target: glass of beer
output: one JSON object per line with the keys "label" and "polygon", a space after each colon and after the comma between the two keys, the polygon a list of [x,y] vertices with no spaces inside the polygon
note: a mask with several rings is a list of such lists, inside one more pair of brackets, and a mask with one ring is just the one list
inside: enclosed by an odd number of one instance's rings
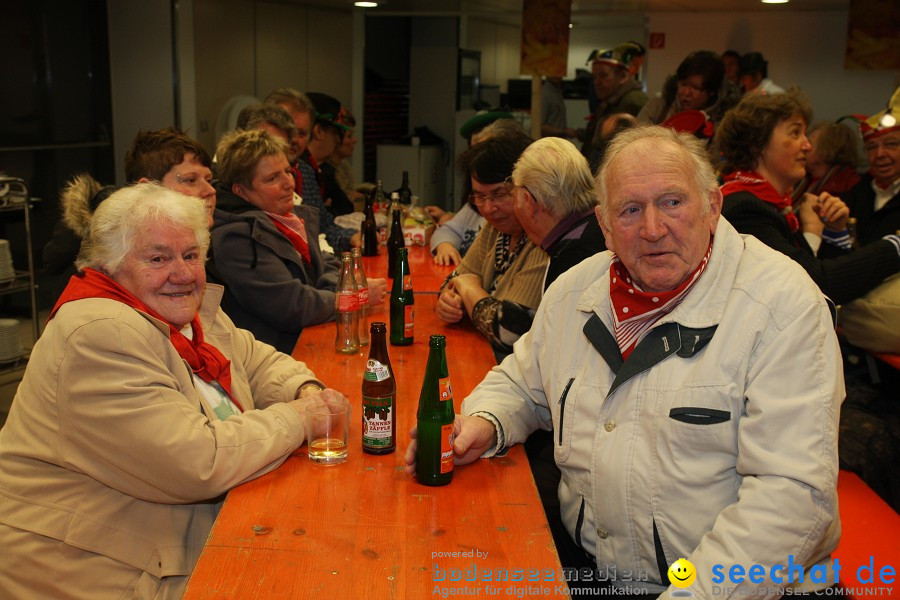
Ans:
{"label": "glass of beer", "polygon": [[348,448],[348,431],[350,419],[350,402],[343,398],[340,402],[331,401],[312,404],[306,407],[308,455],[311,461],[319,464],[328,465],[338,464],[346,461]]}

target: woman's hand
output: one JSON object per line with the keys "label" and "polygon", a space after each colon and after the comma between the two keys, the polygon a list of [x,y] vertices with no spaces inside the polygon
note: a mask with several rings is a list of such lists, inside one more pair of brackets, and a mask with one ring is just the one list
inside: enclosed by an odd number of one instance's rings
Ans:
{"label": "woman's hand", "polygon": [[455,323],[460,321],[464,314],[462,299],[456,292],[452,286],[452,281],[441,293],[435,307],[435,313],[441,320],[450,323]]}
{"label": "woman's hand", "polygon": [[815,209],[817,202],[817,197],[811,194],[805,194],[804,197],[797,210],[797,216],[801,225],[801,229],[803,233],[811,233],[821,237],[823,231],[825,226]]}
{"label": "woman's hand", "polygon": [[844,231],[847,227],[849,216],[849,208],[841,199],[825,192],[818,196],[814,208],[815,211],[828,229],[835,231]]}
{"label": "woman's hand", "polygon": [[461,256],[456,248],[449,242],[443,242],[438,244],[434,251],[434,263],[440,265],[457,265],[461,260]]}

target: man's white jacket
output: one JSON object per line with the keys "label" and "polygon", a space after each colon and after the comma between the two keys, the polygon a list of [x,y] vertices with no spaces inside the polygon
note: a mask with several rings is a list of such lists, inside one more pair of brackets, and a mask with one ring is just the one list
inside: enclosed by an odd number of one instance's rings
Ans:
{"label": "man's white jacket", "polygon": [[[536,428],[553,429],[556,461],[563,475],[559,489],[563,519],[572,538],[594,557],[601,570],[615,565],[617,573],[650,580],[649,591],[672,593],[665,570],[678,558],[685,557],[696,567],[697,579],[689,588],[699,599],[740,594],[777,595],[774,589],[789,587],[786,572],[770,577],[773,565],[803,565],[804,590],[834,584],[830,556],[840,536],[836,489],[838,421],[844,386],[840,353],[828,303],[801,266],[749,236],[742,236],[722,217],[718,224],[707,269],[681,303],[653,326],[624,363],[615,340],[609,293],[610,251],[591,257],[565,273],[546,292],[530,332],[516,342],[514,354],[495,367],[463,403],[463,414],[488,413],[500,425],[498,449],[524,441]],[[745,570],[760,564],[766,575],[761,583],[731,583],[728,572],[737,563]],[[717,584],[712,577],[716,564],[725,580]],[[798,583],[800,569],[793,569],[793,585]]]}

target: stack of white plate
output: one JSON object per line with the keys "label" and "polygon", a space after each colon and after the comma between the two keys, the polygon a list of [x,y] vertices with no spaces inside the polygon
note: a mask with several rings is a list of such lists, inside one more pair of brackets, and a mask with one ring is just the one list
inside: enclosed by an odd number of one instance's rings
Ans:
{"label": "stack of white plate", "polygon": [[0,283],[11,281],[15,277],[15,273],[13,265],[12,258],[10,251],[9,241],[4,239],[0,239]]}
{"label": "stack of white plate", "polygon": [[0,364],[10,363],[16,361],[22,356],[23,352],[20,335],[19,321],[15,319],[4,318],[0,318]]}

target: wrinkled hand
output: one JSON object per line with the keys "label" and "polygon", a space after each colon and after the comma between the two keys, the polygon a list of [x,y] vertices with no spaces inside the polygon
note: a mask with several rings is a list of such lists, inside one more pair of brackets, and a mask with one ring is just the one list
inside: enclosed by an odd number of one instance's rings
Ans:
{"label": "wrinkled hand", "polygon": [[805,194],[803,200],[799,205],[797,212],[797,216],[800,222],[801,230],[805,233],[810,233],[821,236],[825,226],[814,208],[817,203],[817,198],[811,194]]}
{"label": "wrinkled hand", "polygon": [[[478,416],[467,416],[456,414],[454,424],[454,440],[453,444],[455,465],[464,465],[476,461],[483,453],[497,445],[497,431],[493,424],[488,420]],[[414,426],[410,431],[411,442],[407,448],[405,456],[407,474],[414,475],[417,444],[417,430]]]}
{"label": "wrinkled hand", "polygon": [[464,312],[462,299],[459,295],[453,288],[452,285],[448,285],[441,293],[438,298],[435,308],[436,315],[443,321],[449,323],[457,323],[463,318]]}
{"label": "wrinkled hand", "polygon": [[440,265],[458,265],[462,257],[456,248],[449,242],[443,242],[438,244],[434,251],[434,263]]}
{"label": "wrinkled hand", "polygon": [[369,293],[368,302],[370,306],[376,306],[384,301],[388,293],[386,279],[382,278],[369,278],[367,280],[369,287]]}
{"label": "wrinkled hand", "polygon": [[300,417],[304,423],[304,438],[307,432],[306,419],[306,408],[313,406],[319,406],[327,408],[329,412],[336,413],[349,404],[349,401],[345,395],[338,391],[330,388],[319,390],[313,387],[307,387],[299,394],[298,398],[287,403]]}
{"label": "wrinkled hand", "polygon": [[834,231],[842,231],[846,229],[849,217],[849,208],[841,199],[825,192],[818,196],[814,209],[827,228]]}

